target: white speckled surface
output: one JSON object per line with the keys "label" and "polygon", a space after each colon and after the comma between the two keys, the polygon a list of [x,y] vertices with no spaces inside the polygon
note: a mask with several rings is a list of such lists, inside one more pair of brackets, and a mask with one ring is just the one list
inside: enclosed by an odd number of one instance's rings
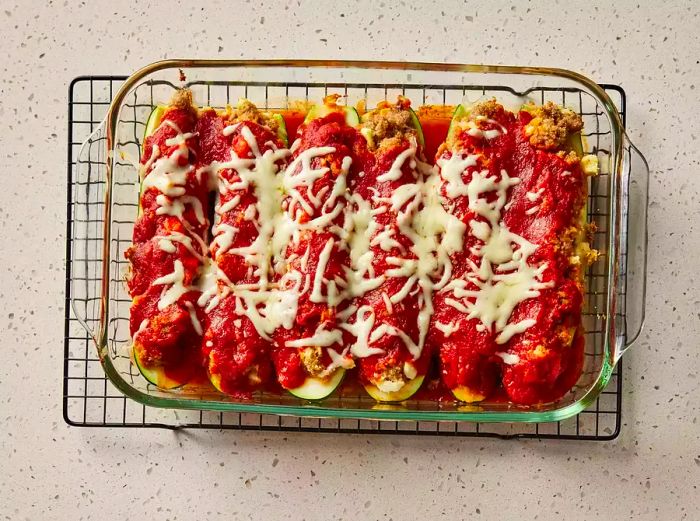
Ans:
{"label": "white speckled surface", "polygon": [[[53,2],[29,11],[17,2],[0,1],[0,32],[3,44],[0,105],[3,188],[0,192],[0,264],[4,267],[0,292],[3,362],[0,367],[0,519],[138,519],[148,513],[149,519],[416,519],[593,519],[609,511],[608,519],[700,519],[700,427],[698,423],[700,284],[695,260],[700,252],[699,150],[700,12],[697,3],[617,1],[614,8],[581,1],[576,8],[541,1],[515,7],[495,1],[476,4],[415,2],[365,2],[356,7],[290,3],[258,2],[183,3],[178,7],[124,2]],[[401,59],[423,61],[482,62],[560,66],[578,70],[597,80],[621,84],[628,92],[629,133],[651,163],[649,315],[642,340],[626,357],[622,435],[613,443],[513,441],[411,437],[373,437],[202,431],[177,434],[154,430],[69,429],[61,419],[65,190],[66,108],[68,82],[79,74],[126,74],[145,64],[166,57]]]}

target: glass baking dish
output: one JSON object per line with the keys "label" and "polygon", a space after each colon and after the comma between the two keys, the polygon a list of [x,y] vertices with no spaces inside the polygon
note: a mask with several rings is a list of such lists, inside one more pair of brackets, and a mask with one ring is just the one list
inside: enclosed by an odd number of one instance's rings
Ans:
{"label": "glass baking dish", "polygon": [[[638,336],[644,319],[646,252],[646,210],[648,194],[648,169],[645,159],[627,138],[615,105],[605,91],[589,79],[571,71],[546,68],[424,63],[278,60],[256,61],[168,60],[152,64],[131,75],[114,96],[105,119],[82,146],[78,154],[78,178],[88,181],[76,184],[73,200],[88,202],[74,219],[73,237],[102,237],[96,240],[80,242],[72,251],[74,275],[70,294],[85,296],[82,310],[74,305],[74,312],[94,340],[99,358],[107,377],[124,395],[147,405],[166,408],[248,412],[300,416],[386,420],[496,422],[538,422],[559,421],[575,415],[593,403],[608,382],[614,366]],[[349,106],[363,100],[370,106],[403,93],[417,106],[427,104],[454,105],[492,95],[511,108],[529,99],[541,104],[550,100],[578,111],[584,119],[585,152],[598,155],[601,173],[589,181],[588,217],[597,227],[592,246],[601,252],[600,259],[590,267],[585,286],[584,322],[586,347],[583,373],[574,388],[557,402],[532,407],[486,401],[476,405],[415,400],[396,405],[378,404],[364,393],[340,392],[320,402],[307,402],[291,396],[260,392],[248,401],[237,400],[204,386],[190,386],[165,392],[148,383],[131,361],[128,319],[131,300],[123,283],[127,265],[124,254],[130,243],[137,211],[139,186],[137,168],[146,121],[154,106],[168,101],[175,89],[186,85],[193,91],[196,104],[222,107],[244,96],[262,108],[284,110],[292,100],[319,100],[328,93],[341,93]],[[101,260],[101,278],[88,286],[89,274],[80,272],[81,262]],[[95,286],[100,294],[89,294]]]}

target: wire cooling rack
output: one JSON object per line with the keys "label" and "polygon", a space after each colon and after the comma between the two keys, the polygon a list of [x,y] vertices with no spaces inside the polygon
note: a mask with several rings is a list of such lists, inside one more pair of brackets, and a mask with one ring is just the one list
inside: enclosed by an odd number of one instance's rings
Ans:
{"label": "wire cooling rack", "polygon": [[[99,298],[88,293],[71,295],[71,286],[93,288],[100,284],[102,264],[100,245],[102,240],[101,198],[92,196],[80,201],[75,198],[76,189],[93,194],[103,191],[104,177],[88,175],[85,179],[77,179],[78,150],[105,116],[112,98],[126,78],[118,76],[85,76],[74,79],[69,88],[68,144],[67,227],[63,412],[65,421],[72,426],[103,427],[152,427],[176,429],[195,428],[379,434],[402,434],[480,437],[577,439],[584,440],[611,440],[619,434],[621,422],[622,368],[618,363],[607,387],[592,406],[575,417],[558,423],[524,424],[393,421],[303,418],[251,413],[170,410],[149,407],[128,399],[115,388],[104,374],[92,339],[73,314],[72,305],[87,310],[99,307]],[[602,112],[585,112],[582,106],[581,113],[586,121],[587,139],[595,150],[599,150],[600,137],[610,133],[601,130],[598,119],[603,116]],[[613,99],[625,124],[625,94],[621,86],[601,85]],[[77,220],[87,225],[87,236],[73,237],[73,223]],[[90,159],[83,165],[89,172],[93,169],[104,170],[104,157],[96,161]],[[571,93],[562,89],[560,103],[572,106]],[[91,327],[96,324],[98,314],[85,312],[85,319]],[[553,93],[560,93],[555,89],[542,89],[542,102]],[[478,87],[486,95],[504,88]],[[74,248],[86,254],[71,261]],[[621,298],[619,316],[624,317],[625,298]],[[590,303],[597,295],[590,288],[587,297]],[[621,288],[623,297],[625,290],[625,276],[623,272]],[[601,215],[591,214],[591,220]],[[626,265],[624,256],[620,265]]]}

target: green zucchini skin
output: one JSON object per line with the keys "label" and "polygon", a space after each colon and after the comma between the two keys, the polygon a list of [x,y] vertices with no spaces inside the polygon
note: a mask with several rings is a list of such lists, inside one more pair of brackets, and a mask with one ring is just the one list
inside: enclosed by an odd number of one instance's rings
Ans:
{"label": "green zucchini skin", "polygon": [[357,110],[353,107],[330,107],[327,105],[321,105],[315,104],[308,112],[304,120],[304,125],[312,120],[324,117],[333,112],[336,112],[340,110],[345,114],[346,123],[350,126],[357,127],[360,123],[360,118]]}
{"label": "green zucchini skin", "polygon": [[366,384],[364,387],[369,395],[378,402],[387,403],[395,403],[407,400],[417,392],[423,383],[425,377],[424,375],[420,375],[406,383],[399,391],[393,392],[382,392],[379,388],[372,384]]}
{"label": "green zucchini skin", "polygon": [[[177,381],[166,375],[164,369],[158,366],[151,368],[147,368],[140,359],[137,350],[133,348],[133,360],[141,375],[150,383],[161,389],[170,390],[176,389],[185,385],[185,382]],[[147,120],[144,132],[142,146],[145,145],[146,138],[154,133],[160,126],[162,118],[168,108],[159,104],[151,112]],[[143,179],[141,179],[139,184],[138,203],[138,216],[142,215],[142,210],[140,202],[143,186]]]}
{"label": "green zucchini skin", "polygon": [[453,134],[455,130],[455,122],[464,118],[468,116],[469,111],[464,105],[460,104],[455,109],[453,113],[451,121],[448,130],[446,141],[448,141],[453,138]]}
{"label": "green zucchini skin", "polygon": [[155,106],[150,114],[145,127],[144,134],[144,139],[154,133],[156,129],[160,126],[161,120],[167,109],[167,107],[160,105]]}
{"label": "green zucchini skin", "polygon": [[150,383],[161,389],[170,390],[176,389],[183,386],[186,382],[181,382],[168,377],[162,367],[157,366],[153,368],[146,368],[140,360],[137,351],[133,349],[133,358],[136,366],[144,378]]}
{"label": "green zucchini skin", "polygon": [[329,379],[322,379],[314,377],[307,377],[305,382],[301,386],[294,389],[288,389],[289,393],[297,397],[305,400],[314,401],[321,400],[327,397],[334,392],[344,379],[346,370],[342,368],[338,368]]}
{"label": "green zucchini skin", "polygon": [[414,110],[411,108],[409,108],[412,124],[417,133],[417,139],[418,143],[421,147],[425,147],[425,140],[423,131],[422,126],[418,117]]}
{"label": "green zucchini skin", "polygon": [[287,130],[285,121],[282,115],[274,113],[276,114],[272,114],[272,118],[275,119],[278,124],[277,137],[283,142],[284,147],[288,147],[289,143]]}

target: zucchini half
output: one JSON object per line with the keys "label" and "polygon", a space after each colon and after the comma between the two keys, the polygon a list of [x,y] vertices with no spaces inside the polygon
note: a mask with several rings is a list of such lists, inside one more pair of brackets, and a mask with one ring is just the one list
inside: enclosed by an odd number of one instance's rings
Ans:
{"label": "zucchini half", "polygon": [[425,376],[421,375],[409,380],[400,390],[393,392],[386,392],[382,391],[376,386],[372,384],[365,384],[364,387],[368,394],[374,399],[379,402],[392,403],[401,402],[407,400],[417,392],[423,383]]}
{"label": "zucchini half", "polygon": [[[411,123],[411,127],[416,131],[418,144],[422,147],[426,146],[425,145],[425,140],[424,135],[420,121],[417,115],[413,109],[410,107],[408,108],[410,115]],[[360,128],[360,133],[372,147],[373,135],[372,131],[368,128]],[[353,124],[349,122],[352,126],[357,126],[361,123],[358,120],[358,123]],[[358,113],[355,111],[356,115]]]}
{"label": "zucchini half", "polygon": [[170,390],[181,387],[188,382],[173,378],[167,375],[166,372],[162,366],[158,366],[151,368],[145,367],[139,358],[137,350],[133,349],[133,359],[138,370],[147,381],[161,389]]}
{"label": "zucchini half", "polygon": [[[324,378],[308,376],[302,385],[293,389],[286,389],[290,394],[301,399],[315,401],[324,399],[333,393],[338,387],[345,377],[346,369],[339,367],[330,375]],[[322,105],[317,104],[312,106],[305,118],[303,124],[306,124],[312,120],[324,117],[334,112],[344,112],[346,124],[356,127],[360,122],[359,114],[355,108],[338,106],[334,102],[328,103],[328,97]]]}
{"label": "zucchini half", "polygon": [[278,123],[277,136],[286,148],[289,144],[288,139],[288,134],[285,121],[281,114],[275,113],[271,115],[274,120]]}
{"label": "zucchini half", "polygon": [[303,123],[307,123],[312,120],[324,117],[334,112],[340,112],[344,113],[346,123],[350,126],[357,127],[360,123],[360,118],[358,112],[354,107],[340,106],[334,104],[330,105],[325,103],[320,105],[318,104],[313,105],[306,116]]}
{"label": "zucchini half", "polygon": [[344,368],[337,368],[328,378],[307,377],[304,383],[300,386],[294,389],[288,389],[288,392],[294,396],[306,400],[314,401],[323,399],[327,397],[340,385],[344,378],[346,371]]}
{"label": "zucchini half", "polygon": [[[417,392],[425,379],[424,374],[407,381],[399,391],[388,392],[380,390],[375,384],[369,383],[363,384],[366,391],[370,396],[378,402],[387,403],[395,403],[407,400]],[[425,139],[421,124],[417,115],[410,106],[408,109],[410,114],[412,128],[416,130],[418,144],[423,148],[425,145]],[[370,132],[361,132],[363,136],[370,143],[372,139],[371,131],[368,129],[362,129]]]}
{"label": "zucchini half", "polygon": [[[587,211],[587,203],[588,197],[584,197],[585,202],[581,211],[579,226],[580,230],[576,237],[575,253],[583,258],[589,249],[588,244],[585,240],[585,227]],[[468,403],[474,403],[482,401],[487,397],[480,392],[463,385],[450,390],[455,398],[461,402]],[[467,107],[463,105],[458,105],[453,113],[447,133],[446,141],[449,141],[453,136],[456,126],[456,122],[468,117],[471,110]],[[583,158],[583,141],[580,131],[568,136],[563,149],[574,151],[579,157]],[[570,335],[571,340],[569,345],[573,344],[576,329],[573,328]],[[581,269],[580,279],[582,283],[585,270]],[[524,105],[519,109],[527,111],[530,105]]]}
{"label": "zucchini half", "polygon": [[[133,360],[140,373],[150,383],[162,389],[169,390],[175,389],[181,387],[188,382],[176,379],[166,373],[165,368],[161,366],[157,366],[150,368],[146,367],[140,359],[137,350],[132,347]],[[163,116],[167,110],[167,106],[158,105],[151,112],[146,123],[142,145],[144,147],[146,138],[155,132],[160,125]],[[138,217],[142,214],[140,199],[142,193],[143,183],[143,178],[140,182],[138,198]]]}
{"label": "zucchini half", "polygon": [[[574,251],[579,257],[583,263],[583,258],[587,258],[590,248],[586,240],[585,227],[587,216],[587,205],[588,197],[584,195],[584,201],[579,218],[579,231],[575,239],[576,243]],[[487,396],[466,386],[460,386],[450,390],[455,398],[461,402],[468,403],[474,403],[483,401]],[[583,138],[579,131],[568,136],[563,149],[573,151],[581,158],[583,158]],[[465,118],[469,115],[469,110],[460,104],[455,110],[448,131],[448,140],[454,130],[453,123],[457,120]],[[576,328],[571,328],[569,337],[570,337],[569,343],[567,347],[571,347],[575,339]],[[580,269],[579,279],[582,284],[585,274],[585,269]],[[524,105],[520,110],[527,110],[528,105]]]}

